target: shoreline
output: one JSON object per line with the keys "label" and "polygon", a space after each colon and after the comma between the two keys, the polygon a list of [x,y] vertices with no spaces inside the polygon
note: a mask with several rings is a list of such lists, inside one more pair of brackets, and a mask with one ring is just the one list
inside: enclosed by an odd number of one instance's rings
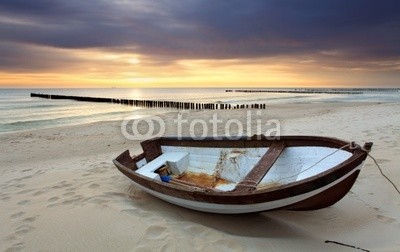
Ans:
{"label": "shoreline", "polygon": [[[397,104],[397,102],[367,102],[314,102],[313,103],[307,102],[298,102],[278,104],[271,104],[267,105],[265,109],[259,109],[267,111],[271,109],[291,108],[294,106],[306,106],[317,105],[320,107],[332,107],[330,106],[339,107],[347,107],[362,106],[378,104]],[[50,127],[46,127],[11,131],[0,132],[0,136],[2,135],[18,133],[24,133],[45,130],[60,129],[77,126],[82,126],[99,123],[105,123],[110,122],[110,123],[123,121],[123,119],[113,119],[111,120],[104,120],[88,122],[74,124],[60,125]],[[167,109],[160,114],[148,115],[144,115],[139,118],[145,118],[155,116],[163,116],[172,114],[176,114],[180,112],[189,112],[189,110],[180,110],[172,111]],[[208,111],[210,112],[224,112],[217,110],[202,110],[190,110],[191,113],[196,113]],[[254,108],[241,108],[243,109],[238,109],[239,111],[250,110],[258,110]],[[125,113],[135,114],[135,110],[130,111]]]}
{"label": "shoreline", "polygon": [[[280,251],[307,250],[333,251],[342,250],[355,251],[353,249],[325,241],[333,241],[372,251],[392,251],[400,248],[400,203],[399,196],[380,174],[371,159],[367,160],[351,192],[335,205],[321,210],[305,212],[277,211],[235,216],[216,215],[197,212],[171,205],[144,193],[114,167],[111,160],[126,149],[131,150],[132,154],[140,154],[140,141],[127,140],[121,133],[121,121],[107,121],[24,132],[12,132],[0,134],[0,140],[5,148],[0,154],[2,162],[0,173],[0,220],[3,226],[0,230],[0,250],[97,250],[101,251],[152,250],[179,250],[216,251],[225,250],[238,251],[249,250],[262,251],[266,248],[273,248]],[[261,112],[260,118],[274,118],[280,121],[281,135],[325,135],[358,142],[370,141],[375,142],[371,154],[376,158],[386,174],[396,185],[400,185],[400,172],[398,168],[400,144],[400,103],[350,103],[333,104],[292,104],[274,105]],[[215,112],[223,122],[236,117],[243,123],[246,119],[246,110],[225,111],[192,111],[182,114],[189,122],[198,119],[209,121]],[[173,112],[159,116],[168,126],[165,135],[175,135],[174,121],[180,113]],[[223,134],[224,128],[222,123],[216,130]],[[183,130],[184,135],[191,132]],[[252,123],[259,118],[254,117]]]}

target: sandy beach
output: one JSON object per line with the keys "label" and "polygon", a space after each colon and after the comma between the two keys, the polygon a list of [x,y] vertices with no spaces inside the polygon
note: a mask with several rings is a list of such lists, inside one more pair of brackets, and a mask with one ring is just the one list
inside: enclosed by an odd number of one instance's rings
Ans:
{"label": "sandy beach", "polygon": [[[301,212],[287,211],[277,211],[233,216],[202,213],[172,205],[150,196],[134,186],[131,181],[118,171],[111,160],[128,148],[133,154],[141,154],[140,142],[126,139],[121,132],[121,121],[115,121],[15,133],[0,134],[1,147],[0,192],[0,251],[219,251],[400,251],[400,196],[382,176],[372,159],[368,158],[356,183],[349,194],[333,206],[322,210]],[[281,135],[317,135],[334,137],[363,144],[368,141],[375,142],[371,154],[375,157],[387,176],[400,188],[400,170],[398,166],[400,159],[400,103],[333,103],[329,104],[297,104],[268,106],[266,110],[261,110],[261,118],[274,119],[279,121]],[[197,119],[210,120],[215,112],[222,121],[234,118],[245,121],[248,110],[231,110],[227,111],[193,111],[183,114],[188,121]],[[178,115],[176,111],[161,116],[167,125],[166,135],[176,135],[176,128],[173,121]],[[184,127],[183,134],[190,135],[190,129]],[[217,128],[218,134],[223,134],[224,126]]]}

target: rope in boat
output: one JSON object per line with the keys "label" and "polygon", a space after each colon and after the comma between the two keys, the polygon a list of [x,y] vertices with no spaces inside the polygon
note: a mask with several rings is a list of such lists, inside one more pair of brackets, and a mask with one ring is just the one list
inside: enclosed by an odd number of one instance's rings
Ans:
{"label": "rope in boat", "polygon": [[295,174],[284,178],[282,178],[274,182],[279,182],[283,180],[289,179],[290,178],[295,177],[309,170],[314,167],[321,162],[327,158],[333,155],[339,151],[347,147],[351,146],[351,144],[347,144],[329,154],[318,161],[317,162],[306,169],[303,170],[298,173]]}

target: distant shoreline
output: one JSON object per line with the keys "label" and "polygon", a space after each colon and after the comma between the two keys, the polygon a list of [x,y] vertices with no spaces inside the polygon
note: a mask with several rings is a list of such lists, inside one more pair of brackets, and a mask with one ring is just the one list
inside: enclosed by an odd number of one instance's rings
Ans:
{"label": "distant shoreline", "polygon": [[226,89],[225,92],[232,92],[255,93],[294,93],[317,94],[364,94],[364,92],[391,92],[396,91],[396,92],[400,90],[399,88],[296,88],[272,89],[269,88],[265,89]]}

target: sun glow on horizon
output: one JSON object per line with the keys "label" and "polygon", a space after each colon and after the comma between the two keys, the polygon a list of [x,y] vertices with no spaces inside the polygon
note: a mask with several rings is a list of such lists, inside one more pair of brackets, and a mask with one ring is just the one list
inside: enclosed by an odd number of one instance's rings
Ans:
{"label": "sun glow on horizon", "polygon": [[41,69],[10,71],[0,71],[0,87],[41,87],[45,88],[54,87],[68,88],[81,87],[120,87],[145,88],[170,87],[174,88],[181,87],[272,87],[335,87],[369,85],[369,74],[368,69],[343,69],[333,64],[328,67],[320,59],[313,55],[294,58],[282,56],[278,57],[239,59],[193,59],[171,60],[160,57],[151,57],[134,53],[118,52],[95,49],[61,49],[37,46],[36,48],[39,52],[46,51],[48,55],[56,55],[55,59],[51,58],[52,65],[46,66]]}

